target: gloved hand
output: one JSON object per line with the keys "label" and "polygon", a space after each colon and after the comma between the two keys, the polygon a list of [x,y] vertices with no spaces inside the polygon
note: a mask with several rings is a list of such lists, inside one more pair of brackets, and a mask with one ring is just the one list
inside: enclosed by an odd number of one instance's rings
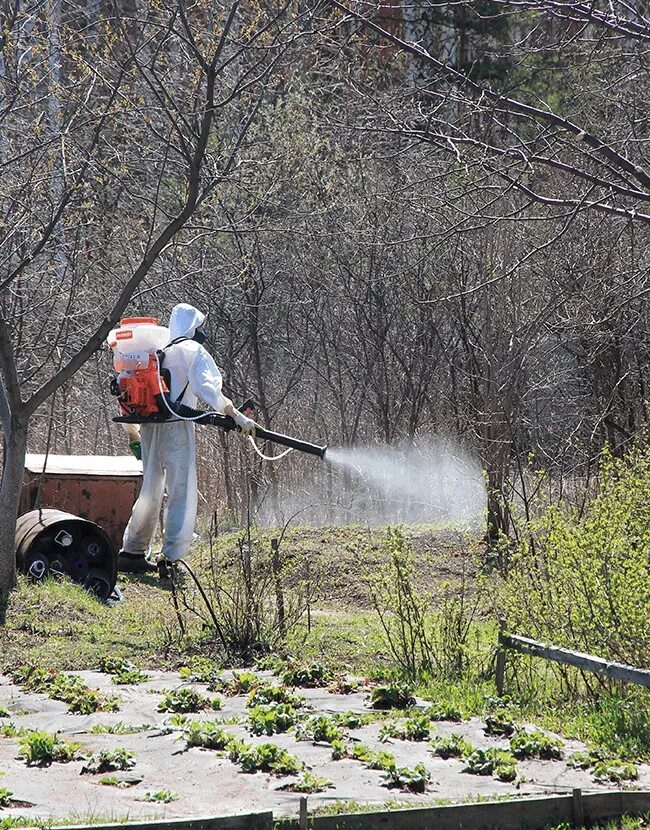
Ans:
{"label": "gloved hand", "polygon": [[235,422],[239,427],[241,431],[244,435],[253,435],[254,437],[256,424],[254,420],[248,417],[239,411],[234,418]]}
{"label": "gloved hand", "polygon": [[137,460],[142,460],[141,440],[132,440],[129,444],[131,451]]}

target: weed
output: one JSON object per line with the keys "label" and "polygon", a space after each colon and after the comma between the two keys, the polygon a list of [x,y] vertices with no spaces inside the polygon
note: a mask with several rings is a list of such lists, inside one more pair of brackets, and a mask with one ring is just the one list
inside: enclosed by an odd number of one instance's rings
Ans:
{"label": "weed", "polygon": [[285,732],[295,725],[297,720],[297,711],[291,706],[284,703],[272,703],[270,704],[263,704],[252,707],[249,712],[250,729],[253,734],[258,735],[264,734],[269,735]]}
{"label": "weed", "polygon": [[192,689],[188,688],[182,688],[170,692],[160,701],[157,707],[157,711],[162,712],[185,713],[203,711],[211,706],[211,700]]}
{"label": "weed", "polygon": [[81,774],[95,774],[128,770],[133,768],[136,762],[134,753],[121,747],[114,749],[105,749],[100,751],[98,755],[91,755],[86,762],[81,770]]}
{"label": "weed", "polygon": [[532,732],[521,731],[510,740],[510,749],[513,755],[518,758],[539,758],[545,760],[558,759],[562,759],[562,749],[564,745],[562,741],[558,739],[549,737],[540,731],[536,730]]}
{"label": "weed", "polygon": [[384,710],[389,709],[405,709],[414,705],[416,701],[412,694],[412,689],[407,683],[395,682],[388,685],[376,687],[371,693],[369,703],[371,708]]}
{"label": "weed", "polygon": [[28,731],[19,737],[20,757],[25,758],[27,765],[49,765],[54,762],[66,763],[76,758],[81,745],[61,740],[58,735],[42,731]]}
{"label": "weed", "polygon": [[452,758],[458,758],[471,755],[474,750],[470,743],[458,735],[452,734],[452,735],[443,737],[441,736],[433,738],[430,742],[430,747],[432,752],[445,760]]}
{"label": "weed", "polygon": [[150,724],[128,725],[120,721],[114,724],[94,724],[89,731],[93,734],[120,734],[118,735],[135,734],[150,730],[151,728]]}
{"label": "weed", "polygon": [[281,682],[285,685],[295,687],[306,687],[308,688],[325,686],[330,678],[330,671],[324,666],[317,663],[300,666],[290,666],[285,670],[281,676]]}
{"label": "weed", "polygon": [[493,748],[485,750],[481,749],[475,749],[470,755],[466,756],[466,766],[464,771],[474,774],[481,775],[494,775],[498,780],[505,781],[513,781],[516,777],[516,759],[509,751]]}
{"label": "weed", "polygon": [[424,792],[431,777],[429,772],[422,763],[418,763],[413,769],[406,767],[401,767],[387,771],[383,777],[386,786],[391,788],[395,787],[407,791],[418,793]]}
{"label": "weed", "polygon": [[188,724],[184,730],[184,737],[186,741],[187,747],[199,747],[208,749],[221,751],[227,749],[234,737],[225,731],[221,725],[211,721],[193,721]]}
{"label": "weed", "polygon": [[333,782],[326,778],[316,776],[308,771],[304,771],[296,780],[282,788],[289,791],[309,794],[321,792],[330,787],[334,787]]}

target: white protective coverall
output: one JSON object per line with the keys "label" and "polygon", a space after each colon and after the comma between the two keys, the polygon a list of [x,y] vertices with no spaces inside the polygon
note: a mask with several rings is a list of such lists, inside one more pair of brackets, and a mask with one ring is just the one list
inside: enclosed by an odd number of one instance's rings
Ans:
{"label": "white protective coverall", "polygon": [[[176,561],[184,557],[193,538],[197,507],[195,426],[193,422],[171,419],[167,423],[141,425],[143,472],[142,488],[125,531],[122,550],[132,554],[144,555],[149,547],[155,531],[165,490],[167,499],[163,522],[164,528],[162,554],[166,560]],[[171,374],[170,399],[194,408],[199,398],[214,411],[222,413],[227,406],[229,410],[233,403],[222,394],[222,376],[212,357],[202,345],[191,339],[206,317],[191,305],[183,303],[173,307],[169,323],[171,345],[165,348],[164,366]],[[174,344],[177,338],[190,338]]]}

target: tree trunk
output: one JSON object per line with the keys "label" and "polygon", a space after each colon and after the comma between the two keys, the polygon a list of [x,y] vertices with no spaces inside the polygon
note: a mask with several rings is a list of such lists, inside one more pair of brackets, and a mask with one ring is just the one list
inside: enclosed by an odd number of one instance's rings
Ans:
{"label": "tree trunk", "polygon": [[5,454],[0,494],[0,625],[4,624],[4,618],[8,593],[16,585],[15,550],[15,522],[17,517],[23,477],[27,442],[27,420],[13,417],[11,423],[11,431],[5,442]]}

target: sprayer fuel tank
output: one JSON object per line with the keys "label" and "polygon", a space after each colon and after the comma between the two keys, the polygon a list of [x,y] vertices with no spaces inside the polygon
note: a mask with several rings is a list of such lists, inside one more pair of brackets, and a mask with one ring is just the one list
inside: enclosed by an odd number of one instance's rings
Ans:
{"label": "sprayer fuel tank", "polygon": [[82,585],[101,599],[107,599],[113,591],[117,578],[117,553],[110,539],[98,525],[88,520],[54,509],[45,508],[31,511],[19,517],[16,528],[15,545],[18,568],[32,578],[39,581],[49,576],[65,576]]}
{"label": "sprayer fuel tank", "polygon": [[123,318],[120,322],[120,326],[109,333],[107,340],[109,347],[123,355],[131,355],[135,353],[153,353],[167,345],[170,337],[169,328],[158,325],[158,318]]}

